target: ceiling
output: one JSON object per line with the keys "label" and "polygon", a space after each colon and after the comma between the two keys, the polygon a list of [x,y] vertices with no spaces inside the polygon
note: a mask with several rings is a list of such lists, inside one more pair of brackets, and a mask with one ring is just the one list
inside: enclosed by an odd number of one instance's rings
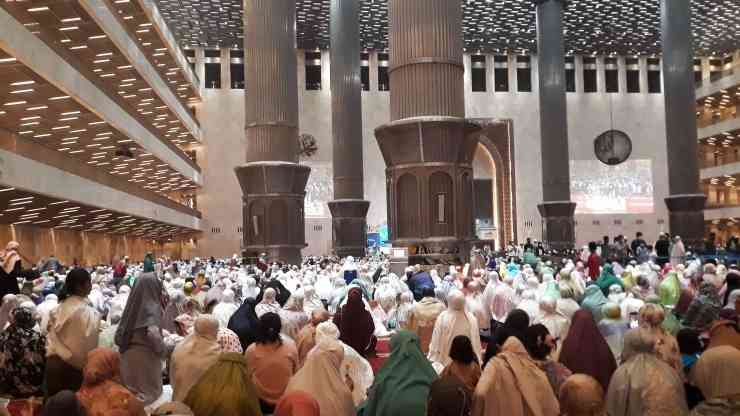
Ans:
{"label": "ceiling", "polygon": [[[81,163],[87,163],[107,173],[119,176],[146,189],[169,197],[172,192],[190,190],[196,187],[193,182],[147,152],[131,138],[112,127],[91,111],[13,58],[0,51],[0,128],[13,132],[24,138],[74,158]],[[120,157],[115,153],[123,148],[130,150],[134,158]],[[168,112],[157,120],[167,126],[173,119]]]}
{"label": "ceiling", "polygon": [[[108,89],[124,108],[128,107],[135,117],[142,120],[175,145],[184,146],[198,141],[165,104],[152,87],[135,69],[125,56],[83,8],[76,1],[58,0],[37,0],[31,5],[22,2],[1,4],[7,11],[66,59],[76,62],[76,66],[102,89]],[[178,98],[185,106],[199,99],[192,86],[185,78],[181,69],[159,39],[157,34],[141,10],[136,8],[131,0],[119,0],[113,3],[132,38],[137,40],[141,49]]]}
{"label": "ceiling", "polygon": [[[631,55],[660,53],[659,0],[570,0],[564,15],[566,51],[572,54],[608,54]],[[530,53],[536,50],[534,1],[530,0],[461,0],[464,14],[463,21],[466,50],[493,53]],[[183,46],[224,47],[240,48],[243,40],[242,17],[242,0],[156,0],[170,28]],[[695,52],[697,56],[726,53],[740,48],[740,2],[736,0],[692,0]],[[329,0],[297,0],[297,44],[300,49],[329,48]],[[361,4],[360,28],[362,45],[366,49],[383,50],[387,48],[387,0],[358,0]]]}
{"label": "ceiling", "polygon": [[124,234],[136,237],[156,240],[177,239],[196,234],[196,230],[171,225],[149,219],[132,216],[75,202],[56,199],[23,190],[10,187],[0,187],[0,223],[17,225],[21,224],[36,225],[48,228],[59,228],[91,232],[101,232],[115,234]]}

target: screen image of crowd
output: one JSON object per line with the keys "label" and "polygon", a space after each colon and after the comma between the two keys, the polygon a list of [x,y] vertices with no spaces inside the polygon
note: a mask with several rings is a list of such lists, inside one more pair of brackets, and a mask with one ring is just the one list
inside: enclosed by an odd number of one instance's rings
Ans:
{"label": "screen image of crowd", "polygon": [[148,254],[143,260],[126,258],[90,267],[64,264],[53,255],[33,264],[26,259],[22,245],[11,241],[0,255],[0,415],[190,415],[203,416],[300,415],[435,416],[484,415],[543,416],[576,415],[640,416],[645,415],[740,415],[740,327],[740,271],[737,264],[715,255],[693,256],[677,236],[662,235],[652,242],[639,235],[594,242],[582,250],[555,254],[537,242],[511,243],[498,253],[489,247],[475,248],[466,263],[453,266],[413,266],[395,275],[388,258],[379,252],[365,258],[305,257],[300,265],[281,264],[263,256],[177,260]]}
{"label": "screen image of crowd", "polygon": [[630,160],[616,166],[610,166],[597,161],[587,160],[571,161],[571,190],[572,200],[577,203],[576,214],[652,214],[654,209],[653,203],[654,191],[652,175],[652,164],[650,160]]}

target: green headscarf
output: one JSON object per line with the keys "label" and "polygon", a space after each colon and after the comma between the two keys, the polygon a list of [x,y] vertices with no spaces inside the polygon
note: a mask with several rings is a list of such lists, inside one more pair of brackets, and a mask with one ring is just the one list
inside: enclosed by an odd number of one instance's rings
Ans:
{"label": "green headscarf", "polygon": [[603,267],[601,274],[596,282],[596,284],[601,290],[605,297],[609,295],[609,290],[612,285],[618,285],[624,289],[624,285],[622,281],[613,274],[613,268],[609,263]]}
{"label": "green headscarf", "polygon": [[183,402],[191,408],[195,416],[262,416],[257,393],[248,371],[245,357],[239,353],[222,353],[217,363],[210,368],[191,389]]}
{"label": "green headscarf", "polygon": [[417,335],[408,331],[400,331],[391,338],[391,355],[380,370],[368,392],[368,399],[360,408],[358,415],[367,416],[425,416],[427,400],[431,384],[438,376],[423,353],[421,352]]}
{"label": "green headscarf", "polygon": [[591,285],[586,288],[583,300],[581,304],[581,308],[590,310],[597,324],[603,317],[602,309],[604,305],[608,303],[608,299],[604,295],[598,285]]}
{"label": "green headscarf", "polygon": [[147,253],[144,259],[143,270],[144,273],[148,273],[155,272],[154,259],[152,254],[151,253]]}
{"label": "green headscarf", "polygon": [[524,264],[528,264],[529,265],[534,269],[538,262],[538,259],[534,253],[534,252],[530,251],[526,251],[523,255],[522,260]]}
{"label": "green headscarf", "polygon": [[660,298],[660,303],[664,306],[675,306],[678,302],[681,292],[681,285],[676,272],[671,270],[666,276],[664,280],[660,283],[658,291]]}

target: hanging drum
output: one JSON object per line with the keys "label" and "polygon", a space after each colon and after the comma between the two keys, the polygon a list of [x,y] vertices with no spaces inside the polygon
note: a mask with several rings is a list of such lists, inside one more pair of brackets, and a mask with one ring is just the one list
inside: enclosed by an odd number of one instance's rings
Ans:
{"label": "hanging drum", "polygon": [[603,163],[609,165],[617,165],[627,160],[631,154],[632,150],[632,144],[628,135],[622,131],[616,130],[608,130],[597,137],[594,142],[594,151],[597,158]]}

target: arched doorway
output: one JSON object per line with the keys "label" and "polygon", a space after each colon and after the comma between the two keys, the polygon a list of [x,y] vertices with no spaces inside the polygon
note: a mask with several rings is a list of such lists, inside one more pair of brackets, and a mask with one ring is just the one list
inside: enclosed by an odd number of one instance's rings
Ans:
{"label": "arched doorway", "polygon": [[473,119],[483,127],[478,134],[478,145],[474,153],[473,170],[476,188],[473,200],[476,205],[476,220],[478,236],[482,239],[487,239],[485,227],[493,227],[497,248],[501,248],[511,241],[517,241],[517,230],[514,155],[513,125],[511,120],[481,119]]}
{"label": "arched doorway", "polygon": [[500,218],[499,214],[500,208],[498,198],[498,182],[496,173],[497,169],[492,155],[480,142],[475,150],[473,162],[474,194],[473,201],[474,205],[475,231],[479,239],[486,240],[495,240],[495,249],[501,248],[501,237],[498,232],[501,228]]}

